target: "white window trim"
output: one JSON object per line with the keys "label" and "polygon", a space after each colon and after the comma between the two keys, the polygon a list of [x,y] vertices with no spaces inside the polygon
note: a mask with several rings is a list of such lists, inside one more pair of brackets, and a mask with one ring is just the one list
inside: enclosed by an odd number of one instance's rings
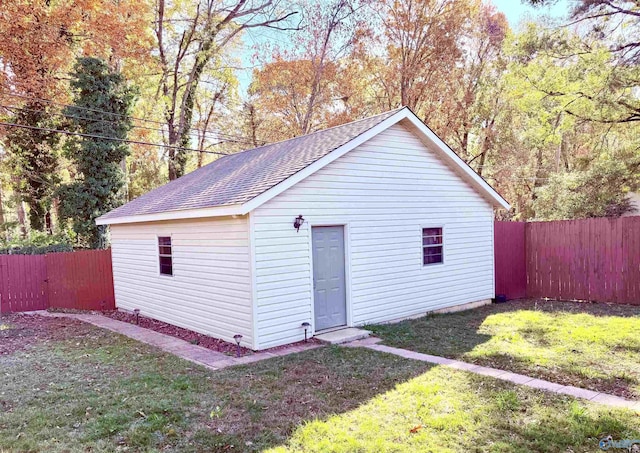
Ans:
{"label": "white window trim", "polygon": [[[420,264],[423,269],[435,267],[444,265],[446,261],[446,230],[445,225],[441,224],[425,224],[420,226],[419,230],[420,246]],[[437,263],[424,264],[424,250],[425,246],[423,244],[423,230],[429,228],[440,228],[442,231],[442,262]],[[441,246],[435,244],[432,246]]]}
{"label": "white window trim", "polygon": [[[174,249],[173,237],[172,234],[165,234],[161,235],[157,234],[156,237],[156,249],[158,260],[157,265],[158,275],[161,277],[168,277],[170,278],[175,276],[175,271],[173,263],[174,263],[173,259],[174,255],[173,253]],[[161,272],[161,265],[160,260],[161,256],[169,256],[167,255],[161,255],[160,250],[159,237],[169,237],[171,241],[171,255],[170,255],[172,267],[172,274],[165,274]]]}

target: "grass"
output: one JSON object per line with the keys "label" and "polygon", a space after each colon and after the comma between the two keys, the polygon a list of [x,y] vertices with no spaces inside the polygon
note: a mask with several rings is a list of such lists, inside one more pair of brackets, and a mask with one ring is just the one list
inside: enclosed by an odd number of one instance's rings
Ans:
{"label": "grass", "polygon": [[600,304],[534,301],[515,301],[457,313],[428,316],[391,325],[367,326],[388,345],[504,369],[537,377],[563,384],[576,386],[632,398],[640,398],[640,307]]}
{"label": "grass", "polygon": [[447,452],[466,451],[523,452],[597,451],[598,440],[609,433],[614,438],[635,438],[639,426],[637,416],[625,414],[566,398],[443,367],[434,367],[421,375],[397,386],[393,391],[379,395],[355,410],[305,424],[296,430],[286,445],[270,450],[271,453],[294,452]]}
{"label": "grass", "polygon": [[80,331],[56,329],[56,338],[35,342],[27,348],[0,355],[0,451],[95,451],[182,451],[189,452],[266,451],[370,452],[393,451],[594,451],[601,436],[611,435],[615,439],[640,437],[640,421],[636,414],[546,393],[465,372],[438,367],[364,349],[330,347],[213,372],[118,335],[83,324]]}

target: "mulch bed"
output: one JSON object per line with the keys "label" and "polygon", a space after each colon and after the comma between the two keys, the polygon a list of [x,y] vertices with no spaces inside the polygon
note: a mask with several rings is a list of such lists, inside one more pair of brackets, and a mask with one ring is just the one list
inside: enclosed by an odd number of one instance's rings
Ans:
{"label": "mulch bed", "polygon": [[[16,313],[0,316],[0,355],[8,355],[20,350],[26,349],[32,344],[42,342],[53,342],[71,338],[75,338],[88,335],[93,327],[86,323],[68,318],[56,318]],[[214,351],[220,352],[230,355],[237,355],[237,346],[231,343],[147,317],[139,316],[139,326],[164,334],[169,335]],[[136,325],[136,318],[135,314],[122,311],[110,311],[106,312],[94,312],[114,319]],[[303,341],[271,348],[259,352],[271,352],[295,346],[314,344],[322,344],[318,339],[310,338],[307,343]],[[240,351],[242,356],[254,353],[250,348],[241,347]],[[88,313],[87,311],[73,310],[55,310],[59,312],[80,313]]]}
{"label": "mulch bed", "polygon": [[72,338],[83,337],[88,335],[93,327],[85,323],[76,320],[64,318],[52,318],[35,315],[12,314],[8,315],[4,315],[0,317],[0,355],[10,355],[17,351],[25,350],[35,343],[54,342]]}
{"label": "mulch bed", "polygon": [[[237,350],[237,345],[196,332],[147,317],[139,316],[139,326],[145,328],[164,334],[172,336],[214,351],[220,352],[231,355],[235,355]],[[122,311],[108,311],[101,314],[114,319],[132,324],[136,324],[136,315]],[[252,352],[249,348],[240,347],[241,354],[245,355]]]}
{"label": "mulch bed", "polygon": [[[234,344],[183,328],[150,318],[139,316],[139,326],[145,328],[161,333],[172,336],[209,349],[231,355],[235,355],[238,347]],[[136,318],[135,314],[122,311],[110,311],[101,313],[113,319],[133,324],[136,324]],[[267,349],[259,352],[267,352],[279,350],[299,345],[311,344],[318,344],[322,343],[314,338],[310,338],[307,343],[303,341]],[[241,347],[241,356],[253,353],[252,349]]]}

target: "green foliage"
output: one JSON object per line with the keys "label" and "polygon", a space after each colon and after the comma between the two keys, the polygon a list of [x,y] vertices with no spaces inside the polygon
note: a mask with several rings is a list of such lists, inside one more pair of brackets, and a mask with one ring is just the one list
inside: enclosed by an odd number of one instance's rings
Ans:
{"label": "green foliage", "polygon": [[519,34],[508,39],[504,50],[510,63],[502,77],[507,88],[505,95],[513,127],[499,132],[507,146],[494,151],[489,172],[494,174],[501,190],[516,208],[516,218],[548,220],[620,215],[627,210],[626,192],[637,190],[639,182],[638,124],[622,120],[625,110],[619,102],[633,98],[627,85],[612,83],[614,79],[622,75],[622,70],[612,64],[613,54],[605,41],[592,39],[565,28],[548,28],[530,22]]}
{"label": "green foliage", "polygon": [[38,231],[32,230],[28,236],[24,238],[17,237],[11,240],[0,241],[0,254],[17,254],[30,255],[43,254],[57,252],[66,252],[73,251],[73,244],[75,239],[75,235],[73,231],[63,231],[53,235]]}
{"label": "green foliage", "polygon": [[[9,153],[9,164],[15,176],[13,180],[14,189],[22,200],[29,205],[29,222],[32,229],[40,231],[51,228],[50,213],[52,198],[56,185],[60,180],[57,174],[58,166],[58,158],[57,147],[60,138],[59,134],[37,129],[12,128],[5,138],[4,142]],[[50,129],[56,128],[56,124],[44,104],[35,101],[26,104],[22,109],[18,110],[9,120],[17,124]]]}
{"label": "green foliage", "polygon": [[[129,147],[126,143],[115,140],[75,136],[65,143],[65,155],[75,163],[78,176],[76,181],[65,185],[59,190],[61,201],[61,218],[73,220],[73,227],[82,243],[92,248],[103,248],[107,246],[106,227],[95,225],[95,218],[119,206],[125,201],[123,191],[125,180],[121,165],[123,161],[129,154]],[[71,85],[74,92],[74,105],[66,108],[64,113],[72,117],[70,127],[79,133],[125,140],[132,125],[130,113],[135,97],[134,91],[127,85],[123,76],[119,73],[111,70],[104,61],[93,58],[79,58],[76,64]]]}
{"label": "green foliage", "polygon": [[[634,177],[634,170],[629,168],[623,161],[607,159],[598,161],[587,169],[564,173],[552,174],[547,184],[540,189],[534,204],[536,215],[543,219],[553,220],[598,217],[612,217],[619,216],[629,211],[631,207],[625,188]],[[635,173],[637,173],[637,166],[633,166]]]}

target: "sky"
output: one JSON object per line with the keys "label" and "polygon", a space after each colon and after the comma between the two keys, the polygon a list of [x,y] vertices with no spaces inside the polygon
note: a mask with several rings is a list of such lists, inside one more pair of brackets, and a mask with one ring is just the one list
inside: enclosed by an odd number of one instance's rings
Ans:
{"label": "sky", "polygon": [[[568,15],[571,0],[557,0],[552,6],[540,7],[535,8],[527,4],[523,4],[522,0],[489,0],[495,5],[497,9],[505,14],[510,25],[513,30],[517,31],[519,25],[522,20],[535,19],[539,17],[548,15],[554,18],[562,18]],[[238,71],[238,77],[240,85],[240,92],[243,97],[246,95],[247,89],[251,81],[252,73],[251,65],[253,64],[252,57],[255,50],[249,49],[241,56],[242,66],[247,69]],[[255,33],[249,32],[245,39],[248,49],[255,44],[259,44],[273,39],[279,41],[286,38],[279,34],[275,36],[272,31]]]}
{"label": "sky", "polygon": [[512,29],[516,29],[521,20],[530,18],[533,19],[542,15],[549,15],[553,17],[560,18],[567,16],[570,6],[569,0],[558,0],[554,5],[541,8],[535,8],[529,5],[525,5],[519,0],[491,0],[497,9],[505,14]]}

